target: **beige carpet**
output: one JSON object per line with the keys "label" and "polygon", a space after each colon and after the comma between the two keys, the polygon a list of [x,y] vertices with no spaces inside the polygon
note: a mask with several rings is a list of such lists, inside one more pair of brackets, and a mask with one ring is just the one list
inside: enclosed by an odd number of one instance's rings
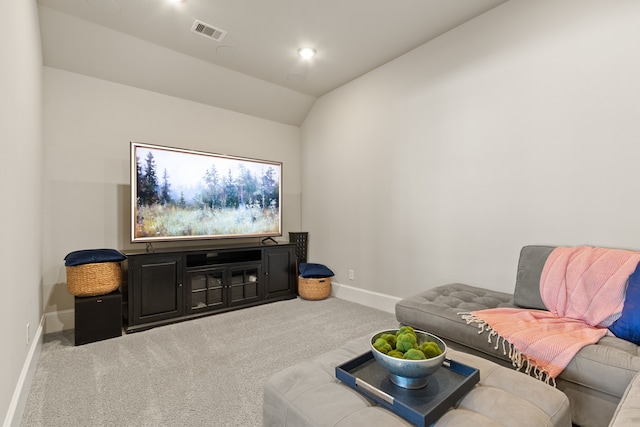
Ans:
{"label": "beige carpet", "polygon": [[344,341],[398,325],[394,315],[332,297],[322,301],[289,300],[183,322],[77,347],[73,346],[73,330],[47,335],[33,381],[21,426],[65,426],[262,426],[262,386],[269,376],[298,361],[340,346]]}

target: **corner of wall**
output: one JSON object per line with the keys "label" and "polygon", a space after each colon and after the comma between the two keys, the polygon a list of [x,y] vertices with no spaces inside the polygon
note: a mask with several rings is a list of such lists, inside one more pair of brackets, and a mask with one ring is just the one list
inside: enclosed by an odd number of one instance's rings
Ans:
{"label": "corner of wall", "polygon": [[61,331],[74,328],[75,319],[74,315],[75,311],[72,309],[68,309],[66,310],[61,310],[53,312],[48,312],[44,314],[44,334],[47,334],[55,332],[61,332]]}

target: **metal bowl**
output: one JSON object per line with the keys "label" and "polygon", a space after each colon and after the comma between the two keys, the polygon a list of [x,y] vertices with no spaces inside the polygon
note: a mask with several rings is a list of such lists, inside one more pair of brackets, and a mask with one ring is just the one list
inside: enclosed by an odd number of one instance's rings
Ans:
{"label": "metal bowl", "polygon": [[387,333],[395,335],[398,329],[380,331],[372,336],[370,343],[373,355],[380,366],[389,372],[389,377],[391,382],[402,388],[411,389],[418,389],[426,386],[430,375],[437,371],[442,365],[446,355],[447,347],[444,341],[438,337],[432,334],[423,331],[415,330],[418,345],[427,341],[434,341],[440,348],[443,353],[435,357],[422,360],[413,360],[401,359],[386,355],[375,348],[373,344],[381,335]]}

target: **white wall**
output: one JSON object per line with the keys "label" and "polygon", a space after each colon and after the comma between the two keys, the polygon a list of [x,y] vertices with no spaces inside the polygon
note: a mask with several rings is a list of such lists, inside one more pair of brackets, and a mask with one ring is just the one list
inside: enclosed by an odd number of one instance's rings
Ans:
{"label": "white wall", "polygon": [[[2,347],[0,354],[0,418],[9,423],[18,403],[12,399],[19,382],[24,379],[21,373],[30,352],[40,321],[41,248],[42,118],[41,108],[42,86],[42,68],[40,39],[36,5],[34,1],[6,1],[0,3],[0,141],[2,152],[0,156],[0,197],[2,205],[0,212],[1,235],[0,254],[0,270],[2,274],[2,297],[0,301],[0,322],[3,326]],[[30,325],[28,333],[26,324]]]}
{"label": "white wall", "polygon": [[66,291],[66,275],[63,259],[70,251],[103,247],[119,249],[138,248],[144,249],[144,245],[132,246],[129,240],[130,189],[129,184],[129,141],[138,141],[283,162],[283,178],[284,239],[288,239],[288,231],[298,231],[300,227],[300,128],[286,125],[111,82],[88,77],[44,66],[44,130],[45,140],[43,290],[44,312],[56,314],[48,317],[47,331],[71,328],[69,310],[73,308],[73,297]]}
{"label": "white wall", "polygon": [[[402,298],[437,285],[458,281],[512,292],[520,247],[529,244],[574,245],[582,244],[640,249],[640,197],[640,143],[640,58],[638,54],[640,2],[633,0],[606,2],[596,0],[512,0],[317,100],[302,128],[303,150],[302,227],[309,232],[309,260],[325,263],[336,272],[335,282]],[[355,271],[355,281],[348,280],[348,269]]]}

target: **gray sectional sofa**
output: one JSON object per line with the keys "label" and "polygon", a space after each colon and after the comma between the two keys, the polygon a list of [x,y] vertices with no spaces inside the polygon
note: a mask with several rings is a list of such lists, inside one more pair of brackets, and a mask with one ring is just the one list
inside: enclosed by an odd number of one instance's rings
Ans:
{"label": "gray sectional sofa", "polygon": [[[497,307],[512,307],[546,309],[539,292],[540,277],[545,262],[554,247],[548,246],[527,246],[522,248],[518,265],[514,295],[457,283],[437,287],[400,301],[396,305],[396,317],[399,322],[438,335],[452,348],[477,355],[505,366],[513,366],[510,358],[488,341],[486,333],[479,333],[478,325],[468,324],[459,313]],[[640,370],[640,348],[635,344],[613,336],[605,336],[596,344],[587,346],[580,350],[556,381],[557,387],[569,397],[572,422],[583,427],[603,427],[608,425],[623,426],[640,425],[640,378],[637,374]]]}

